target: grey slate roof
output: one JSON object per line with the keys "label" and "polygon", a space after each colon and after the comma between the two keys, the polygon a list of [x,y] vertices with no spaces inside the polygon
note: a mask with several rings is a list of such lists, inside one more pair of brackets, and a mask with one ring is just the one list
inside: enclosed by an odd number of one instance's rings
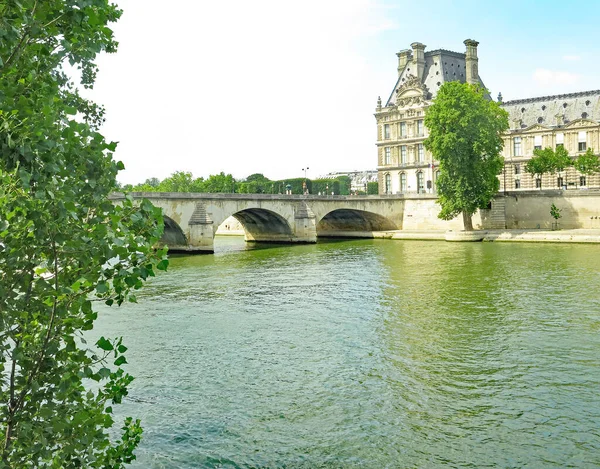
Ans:
{"label": "grey slate roof", "polygon": [[501,104],[504,109],[509,113],[509,120],[510,128],[526,128],[536,124],[552,127],[562,126],[574,120],[583,118],[598,122],[600,118],[600,90],[582,92],[508,101]]}
{"label": "grey slate roof", "polygon": [[[449,81],[459,81],[463,84],[466,80],[465,73],[465,54],[441,49],[425,52],[424,56],[425,60],[425,65],[422,82],[426,85],[430,94],[427,99],[435,97],[442,84]],[[402,85],[409,75],[416,75],[416,70],[411,58],[400,75],[385,106],[395,105],[396,89]],[[480,78],[480,83],[483,88],[485,87]]]}

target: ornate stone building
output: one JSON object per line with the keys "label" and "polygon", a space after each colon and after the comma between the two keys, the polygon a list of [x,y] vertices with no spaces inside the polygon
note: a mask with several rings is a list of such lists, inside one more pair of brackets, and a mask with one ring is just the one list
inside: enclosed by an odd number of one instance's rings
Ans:
{"label": "ornate stone building", "polygon": [[600,186],[600,175],[587,176],[580,174],[573,168],[558,174],[545,174],[541,179],[524,172],[527,159],[532,158],[534,149],[550,147],[554,149],[562,144],[572,158],[576,157],[591,148],[597,153],[600,148],[600,90],[592,91],[511,101],[501,104],[508,113],[510,129],[504,136],[504,144],[503,155],[505,159],[504,171],[500,178],[501,191],[507,191],[546,188],[577,189]]}
{"label": "ornate stone building", "polygon": [[[423,122],[424,115],[443,82],[456,80],[480,85],[485,88],[478,74],[477,42],[467,38],[465,54],[439,49],[425,53],[425,45],[417,42],[410,45],[413,50],[403,50],[398,53],[398,78],[391,94],[384,105],[379,97],[375,115],[377,122],[378,181],[381,194],[436,192],[437,164],[422,144],[428,134]],[[600,175],[595,175],[587,178],[571,168],[562,174],[546,175],[540,180],[524,172],[526,161],[533,156],[533,149],[563,145],[574,158],[588,148],[600,149],[600,90],[594,91],[511,101],[502,104],[509,114],[510,129],[504,136],[504,148],[505,166],[500,178],[501,190],[526,190],[541,186],[545,188],[583,188],[600,186]]]}

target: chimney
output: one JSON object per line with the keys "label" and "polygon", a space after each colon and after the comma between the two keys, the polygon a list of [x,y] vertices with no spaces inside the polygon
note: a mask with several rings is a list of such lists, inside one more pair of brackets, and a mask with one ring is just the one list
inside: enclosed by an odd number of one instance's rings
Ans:
{"label": "chimney", "polygon": [[466,82],[470,84],[479,84],[478,67],[477,47],[479,43],[476,40],[468,39],[463,42],[466,46],[466,58],[465,56],[466,64]]}
{"label": "chimney", "polygon": [[398,76],[400,76],[406,65],[407,64],[411,54],[411,51],[407,49],[400,51],[396,54],[398,58]]}
{"label": "chimney", "polygon": [[415,74],[420,81],[422,82],[425,65],[424,50],[426,46],[421,43],[416,42],[411,44],[411,45],[413,51],[413,55],[412,62],[415,69]]}

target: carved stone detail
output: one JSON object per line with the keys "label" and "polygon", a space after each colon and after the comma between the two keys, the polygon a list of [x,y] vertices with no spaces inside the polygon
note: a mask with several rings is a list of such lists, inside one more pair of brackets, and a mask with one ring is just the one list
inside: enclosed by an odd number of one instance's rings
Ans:
{"label": "carved stone detail", "polygon": [[427,96],[429,91],[426,85],[422,83],[416,76],[412,75],[408,75],[405,82],[399,87],[396,91],[397,96],[399,97],[406,91],[410,89],[421,91],[420,92],[422,96],[417,97],[403,98],[407,100],[418,98],[422,101],[424,99],[422,98]]}

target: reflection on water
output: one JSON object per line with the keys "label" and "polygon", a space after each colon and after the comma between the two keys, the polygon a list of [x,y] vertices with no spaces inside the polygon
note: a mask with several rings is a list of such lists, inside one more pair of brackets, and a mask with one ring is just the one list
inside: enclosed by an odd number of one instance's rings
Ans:
{"label": "reflection on water", "polygon": [[139,305],[103,309],[96,333],[107,335],[125,335],[131,372],[137,378],[122,412],[143,418],[145,432],[135,468],[361,467],[600,467],[600,299],[599,246],[573,245],[460,244],[433,242],[362,240],[291,246],[246,246],[239,237],[218,238],[215,256],[173,257],[169,271],[157,278],[138,296]]}

